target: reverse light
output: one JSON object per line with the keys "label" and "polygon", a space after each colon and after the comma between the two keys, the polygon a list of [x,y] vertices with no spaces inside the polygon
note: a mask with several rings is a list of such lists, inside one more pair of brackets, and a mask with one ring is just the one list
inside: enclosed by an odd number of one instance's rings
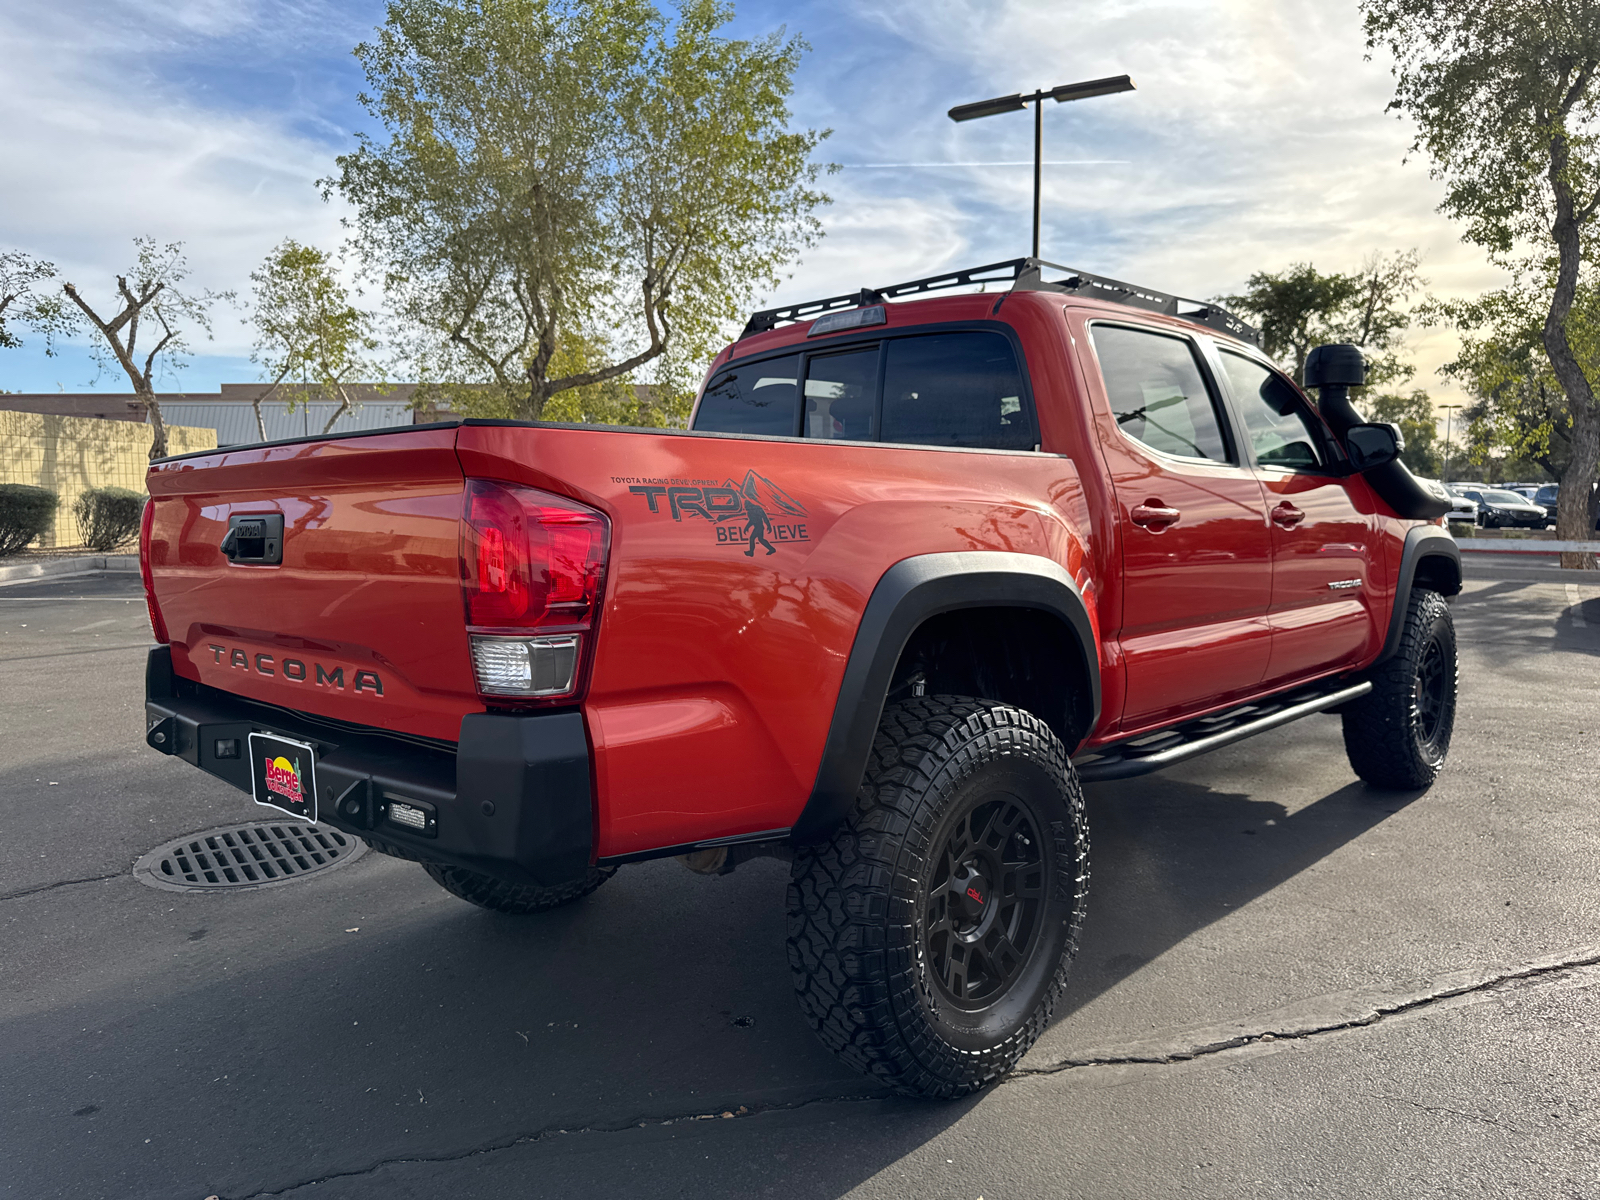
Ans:
{"label": "reverse light", "polygon": [[154,498],[147,498],[142,511],[138,546],[141,577],[146,597],[148,614],[154,638],[158,644],[167,644],[170,639],[155,595],[150,557],[150,551],[154,512]]}
{"label": "reverse light", "polygon": [[471,640],[474,673],[480,695],[544,700],[575,696],[582,686],[585,654],[601,599],[609,545],[609,523],[602,512],[540,489],[474,478],[466,482],[461,557],[465,607]]}
{"label": "reverse light", "polygon": [[540,697],[566,694],[574,690],[582,635],[570,634],[528,639],[517,639],[493,636],[472,635],[471,643],[475,673],[480,694]]}

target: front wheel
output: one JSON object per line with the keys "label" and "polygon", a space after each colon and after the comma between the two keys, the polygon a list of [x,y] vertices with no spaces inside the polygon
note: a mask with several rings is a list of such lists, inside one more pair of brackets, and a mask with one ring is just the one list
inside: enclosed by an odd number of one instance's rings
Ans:
{"label": "front wheel", "polygon": [[1434,782],[1447,756],[1453,729],[1457,692],[1457,652],[1451,612],[1443,597],[1431,590],[1412,590],[1397,653],[1373,670],[1373,692],[1343,708],[1343,734],[1349,762],[1359,776],[1371,786],[1394,790],[1426,789]]}
{"label": "front wheel", "polygon": [[1026,711],[983,700],[940,695],[903,701],[885,710],[853,813],[829,841],[797,850],[788,895],[788,950],[801,1010],[822,1041],[853,1067],[906,1094],[949,1098],[966,1094],[1009,1072],[1044,1030],[1064,985],[1083,918],[1088,878],[1088,842],[1081,790],[1064,746],[1043,722]]}

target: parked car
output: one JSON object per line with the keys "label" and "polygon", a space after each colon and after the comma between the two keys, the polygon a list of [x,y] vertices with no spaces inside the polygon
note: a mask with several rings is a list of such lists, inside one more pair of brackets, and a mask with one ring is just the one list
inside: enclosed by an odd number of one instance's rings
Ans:
{"label": "parked car", "polygon": [[1484,528],[1494,529],[1504,527],[1543,529],[1548,519],[1544,508],[1510,490],[1486,489],[1463,489],[1461,494],[1477,502],[1480,510],[1479,521]]}
{"label": "parked car", "polygon": [[[205,452],[152,463],[140,558],[155,640],[146,677],[147,744],[243,790],[275,815],[333,825],[421,868],[451,894],[495,912],[529,914],[587,896],[628,862],[672,855],[706,874],[762,854],[789,858],[788,958],[804,1019],[846,1063],[905,1093],[953,1098],[1009,1072],[1044,1030],[1065,986],[1085,910],[1090,850],[1081,783],[1148,773],[1318,711],[1338,711],[1352,769],[1373,787],[1411,792],[1431,785],[1447,756],[1456,704],[1456,644],[1448,598],[1461,590],[1460,553],[1441,523],[1446,503],[1415,485],[1392,427],[1362,422],[1347,396],[1366,376],[1355,346],[1318,347],[1305,367],[1316,408],[1225,310],[1078,272],[1047,281],[1037,260],[1019,260],[760,313],[713,362],[687,430],[642,430],[473,419]],[[891,301],[976,282],[1011,281],[1007,291]]]}
{"label": "parked car", "polygon": [[1445,516],[1449,523],[1477,524],[1479,507],[1476,501],[1457,493],[1448,485],[1440,481],[1419,478],[1418,482],[1431,492],[1450,504],[1450,510]]}
{"label": "parked car", "polygon": [[1539,487],[1532,498],[1533,503],[1537,504],[1545,510],[1547,518],[1547,524],[1553,527],[1557,519],[1557,508],[1559,493],[1559,484],[1547,484]]}

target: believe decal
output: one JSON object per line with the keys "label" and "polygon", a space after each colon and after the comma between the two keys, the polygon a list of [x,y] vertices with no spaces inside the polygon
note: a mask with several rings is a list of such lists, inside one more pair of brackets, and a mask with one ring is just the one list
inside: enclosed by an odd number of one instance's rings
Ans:
{"label": "believe decal", "polygon": [[744,555],[753,557],[758,543],[769,555],[777,553],[777,544],[810,541],[805,522],[795,519],[807,516],[805,508],[767,478],[750,469],[739,486],[730,479],[718,486],[704,481],[640,481],[618,477],[613,481],[628,484],[630,493],[644,497],[651,513],[667,512],[679,523],[686,517],[704,519],[715,527],[716,543],[723,545],[745,545]]}

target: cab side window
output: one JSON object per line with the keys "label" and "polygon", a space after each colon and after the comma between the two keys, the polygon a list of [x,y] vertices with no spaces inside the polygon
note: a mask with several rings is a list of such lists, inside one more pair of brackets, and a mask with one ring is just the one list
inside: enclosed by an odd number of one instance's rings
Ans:
{"label": "cab side window", "polygon": [[1326,465],[1326,453],[1320,422],[1306,407],[1304,400],[1286,380],[1268,368],[1243,356],[1223,350],[1220,357],[1258,462],[1264,466],[1292,470],[1317,469]]}
{"label": "cab side window", "polygon": [[694,429],[722,433],[795,436],[798,424],[798,356],[787,356],[737,367],[720,373],[706,388],[694,421]]}
{"label": "cab side window", "polygon": [[1039,442],[1031,406],[1027,403],[1012,344],[998,333],[972,331],[898,338],[887,342],[883,395],[882,438],[885,442],[1029,451]]}
{"label": "cab side window", "polygon": [[1124,434],[1147,447],[1169,456],[1225,462],[1230,460],[1218,410],[1199,367],[1195,350],[1185,338],[1125,327],[1099,324],[1091,326],[1092,338],[1114,417]]}

